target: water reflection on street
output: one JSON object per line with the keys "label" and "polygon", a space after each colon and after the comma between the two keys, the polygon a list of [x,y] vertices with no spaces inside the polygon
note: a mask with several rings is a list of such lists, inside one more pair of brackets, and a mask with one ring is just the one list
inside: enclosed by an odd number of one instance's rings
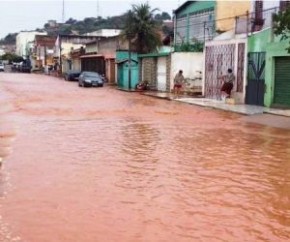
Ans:
{"label": "water reflection on street", "polygon": [[196,241],[290,241],[290,131],[242,122],[239,115],[161,100],[134,93],[121,92],[108,87],[95,89],[78,88],[75,83],[38,75],[4,74],[0,76],[0,89],[5,95],[0,100],[0,156],[3,160],[0,181],[0,241],[47,242],[63,242],[80,241],[85,242],[108,241]]}

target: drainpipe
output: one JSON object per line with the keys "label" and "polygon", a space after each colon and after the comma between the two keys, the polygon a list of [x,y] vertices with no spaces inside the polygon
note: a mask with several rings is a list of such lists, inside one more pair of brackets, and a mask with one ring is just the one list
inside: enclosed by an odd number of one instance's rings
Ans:
{"label": "drainpipe", "polygon": [[204,22],[204,42],[205,44],[206,36],[205,38],[206,32],[206,22]]}
{"label": "drainpipe", "polygon": [[62,49],[61,44],[62,46],[62,40],[60,35],[59,42],[59,46],[60,60],[59,66],[60,70],[60,74],[62,74]]}
{"label": "drainpipe", "polygon": [[47,48],[48,47],[44,46],[44,64],[46,67],[47,63],[47,59],[46,61],[47,55],[46,54]]}
{"label": "drainpipe", "polygon": [[250,21],[249,23],[249,11],[247,11],[246,14],[246,34],[248,38],[249,34],[248,32],[250,31],[248,29]]}
{"label": "drainpipe", "polygon": [[187,43],[190,43],[189,36],[190,38],[190,27],[189,14],[187,14]]}
{"label": "drainpipe", "polygon": [[235,37],[237,33],[237,29],[238,21],[239,17],[237,15],[235,18]]}
{"label": "drainpipe", "polygon": [[177,17],[175,13],[176,12],[173,12],[174,16],[173,14],[174,22],[174,48],[176,46],[176,42],[177,28]]}
{"label": "drainpipe", "polygon": [[270,38],[270,43],[273,43],[274,39],[274,34],[273,30],[274,22],[273,24],[274,21],[273,20],[274,14],[278,12],[277,9],[277,7],[275,7],[275,13],[272,13],[271,20],[271,27],[270,25],[271,29]]}
{"label": "drainpipe", "polygon": [[131,88],[131,39],[129,38],[128,54],[128,87],[130,91]]}

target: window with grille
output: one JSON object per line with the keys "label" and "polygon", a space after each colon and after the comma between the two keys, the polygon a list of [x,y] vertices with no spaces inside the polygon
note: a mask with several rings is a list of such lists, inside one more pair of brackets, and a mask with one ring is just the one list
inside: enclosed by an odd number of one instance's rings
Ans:
{"label": "window with grille", "polygon": [[290,1],[284,1],[280,0],[280,11],[284,11],[288,8],[290,7]]}
{"label": "window with grille", "polygon": [[255,19],[258,20],[262,20],[263,18],[263,1],[255,1]]}

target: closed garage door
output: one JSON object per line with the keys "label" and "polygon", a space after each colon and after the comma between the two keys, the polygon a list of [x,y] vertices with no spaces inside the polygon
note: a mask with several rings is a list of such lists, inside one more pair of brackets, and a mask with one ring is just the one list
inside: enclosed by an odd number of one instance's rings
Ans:
{"label": "closed garage door", "polygon": [[279,57],[275,59],[275,77],[274,96],[274,105],[277,106],[290,106],[290,57]]}
{"label": "closed garage door", "polygon": [[157,63],[157,87],[158,91],[166,91],[166,57],[159,57]]}

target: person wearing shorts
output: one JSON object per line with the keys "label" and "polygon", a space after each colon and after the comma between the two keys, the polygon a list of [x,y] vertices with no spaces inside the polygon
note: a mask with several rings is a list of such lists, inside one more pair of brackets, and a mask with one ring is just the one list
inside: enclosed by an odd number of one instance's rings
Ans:
{"label": "person wearing shorts", "polygon": [[180,95],[180,93],[182,86],[182,84],[184,81],[183,71],[181,70],[179,70],[179,71],[176,75],[174,79],[174,87],[173,92],[174,90],[174,94],[175,98],[177,95],[177,99]]}
{"label": "person wearing shorts", "polygon": [[226,98],[230,98],[231,96],[231,91],[232,91],[235,78],[234,74],[232,73],[232,69],[228,69],[228,72],[226,76],[224,76],[224,82],[221,88],[221,89],[222,94],[224,94]]}

